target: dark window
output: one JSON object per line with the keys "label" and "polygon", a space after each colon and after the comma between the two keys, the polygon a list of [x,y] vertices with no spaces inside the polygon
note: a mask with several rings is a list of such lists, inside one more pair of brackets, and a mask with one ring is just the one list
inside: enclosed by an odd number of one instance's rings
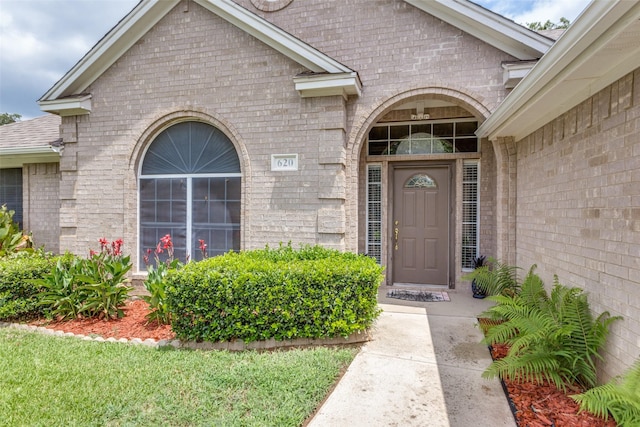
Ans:
{"label": "dark window", "polygon": [[14,221],[18,223],[21,229],[23,228],[23,193],[22,170],[21,168],[13,168],[9,169],[0,169],[0,206],[6,205],[9,210],[15,211],[13,218]]}

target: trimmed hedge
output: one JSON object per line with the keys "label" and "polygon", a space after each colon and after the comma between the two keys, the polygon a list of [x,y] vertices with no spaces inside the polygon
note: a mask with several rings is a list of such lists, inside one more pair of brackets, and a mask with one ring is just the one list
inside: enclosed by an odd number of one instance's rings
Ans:
{"label": "trimmed hedge", "polygon": [[60,258],[70,263],[73,255],[67,255],[60,257],[49,256],[39,252],[0,258],[0,320],[17,320],[31,318],[42,314],[43,308],[37,306],[38,299],[37,294],[41,291],[41,287],[31,282],[32,279],[40,279],[50,272]]}
{"label": "trimmed hedge", "polygon": [[355,332],[367,329],[379,314],[377,303],[377,291],[382,279],[382,268],[370,257],[309,246],[294,251],[290,245],[274,249],[255,250],[238,253],[231,252],[221,256],[187,264],[183,269],[170,271],[167,278],[169,284],[167,296],[172,313],[172,327],[179,339],[210,342],[241,340],[248,342],[273,338],[279,340],[306,338],[346,337]]}

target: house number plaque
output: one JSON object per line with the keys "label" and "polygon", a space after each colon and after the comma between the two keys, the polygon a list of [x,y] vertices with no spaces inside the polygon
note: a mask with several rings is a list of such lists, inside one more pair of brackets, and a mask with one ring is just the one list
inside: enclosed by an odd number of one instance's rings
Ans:
{"label": "house number plaque", "polygon": [[271,154],[271,171],[298,171],[298,154]]}

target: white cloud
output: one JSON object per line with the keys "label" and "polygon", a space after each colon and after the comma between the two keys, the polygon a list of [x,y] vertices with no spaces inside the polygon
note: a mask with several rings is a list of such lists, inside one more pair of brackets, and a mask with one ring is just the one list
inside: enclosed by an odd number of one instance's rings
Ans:
{"label": "white cloud", "polygon": [[566,18],[573,22],[589,3],[589,0],[473,0],[477,3],[495,12],[503,15],[523,25],[533,22],[545,22],[549,20],[554,23],[559,23],[562,17]]}
{"label": "white cloud", "polygon": [[517,22],[521,23],[540,22],[544,23],[549,20],[555,23],[559,23],[562,17],[566,18],[573,22],[586,6],[588,2],[584,0],[568,0],[556,1],[546,0],[544,1],[536,2],[535,6],[529,11],[517,14],[513,19]]}
{"label": "white cloud", "polygon": [[0,91],[0,112],[20,113],[25,119],[43,114],[35,101],[42,95],[76,63],[114,26],[136,5],[139,0],[0,0]]}

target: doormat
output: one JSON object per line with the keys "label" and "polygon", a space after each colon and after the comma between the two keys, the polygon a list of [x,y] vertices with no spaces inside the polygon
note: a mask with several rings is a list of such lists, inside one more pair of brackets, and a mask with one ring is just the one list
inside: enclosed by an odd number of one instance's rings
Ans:
{"label": "doormat", "polygon": [[444,301],[448,302],[450,299],[447,292],[432,292],[428,291],[408,290],[392,290],[386,293],[387,298],[392,298],[411,301],[424,302],[439,302]]}

